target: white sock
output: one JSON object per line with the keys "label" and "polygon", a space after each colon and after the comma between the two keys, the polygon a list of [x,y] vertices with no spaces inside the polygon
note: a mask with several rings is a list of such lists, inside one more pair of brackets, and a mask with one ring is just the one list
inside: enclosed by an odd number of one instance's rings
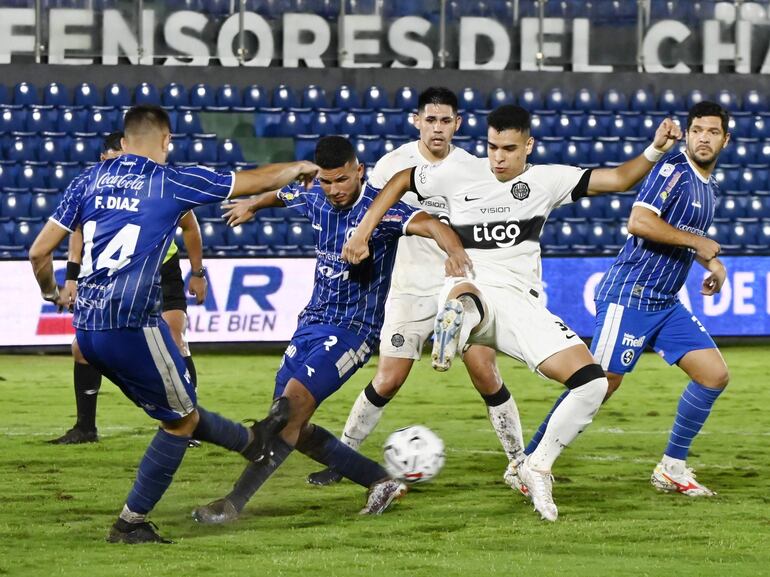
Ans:
{"label": "white sock", "polygon": [[341,437],[342,442],[354,449],[358,449],[362,443],[376,427],[384,411],[384,407],[379,407],[370,402],[363,390],[357,398],[350,412]]}
{"label": "white sock", "polygon": [[500,405],[494,406],[487,406],[487,410],[490,421],[507,456],[510,461],[522,454],[523,450],[523,442],[522,429],[518,409],[513,397],[511,397]]}
{"label": "white sock", "polygon": [[684,473],[686,466],[686,462],[681,459],[677,459],[664,454],[661,461],[664,466],[664,468],[673,473],[681,474]]}
{"label": "white sock", "polygon": [[120,512],[119,518],[129,523],[140,523],[145,521],[146,515],[144,514],[136,513],[130,510],[127,505],[124,504],[123,510]]}
{"label": "white sock", "polygon": [[463,323],[460,332],[458,347],[458,351],[463,351],[471,332],[481,321],[481,313],[478,309],[474,300],[467,296],[461,296],[458,299],[463,306]]}
{"label": "white sock", "polygon": [[533,469],[541,471],[550,471],[553,464],[563,450],[567,446],[589,425],[600,406],[608,388],[608,381],[604,376],[593,380],[570,391],[553,413],[539,446],[529,457],[529,464]]}

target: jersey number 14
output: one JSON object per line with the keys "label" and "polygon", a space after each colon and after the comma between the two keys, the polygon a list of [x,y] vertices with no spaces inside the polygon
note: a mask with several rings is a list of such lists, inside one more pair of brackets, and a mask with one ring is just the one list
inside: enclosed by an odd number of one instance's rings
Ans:
{"label": "jersey number 14", "polygon": [[[113,237],[98,256],[96,263],[96,270],[108,268],[108,276],[112,276],[115,272],[129,264],[136,247],[141,227],[134,224],[127,224]],[[97,221],[89,221],[83,224],[83,235],[84,243],[81,276],[87,276],[94,272],[92,252],[96,230]],[[117,258],[113,257],[118,254]]]}

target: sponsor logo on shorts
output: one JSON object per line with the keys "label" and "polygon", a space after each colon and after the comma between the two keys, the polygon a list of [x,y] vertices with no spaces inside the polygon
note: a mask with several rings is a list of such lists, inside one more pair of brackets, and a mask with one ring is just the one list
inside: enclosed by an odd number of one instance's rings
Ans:
{"label": "sponsor logo on shorts", "polygon": [[405,339],[403,335],[398,333],[394,333],[391,338],[391,345],[398,348],[403,346],[405,342]]}
{"label": "sponsor logo on shorts", "polygon": [[287,347],[287,348],[285,352],[285,356],[289,358],[293,358],[296,354],[297,353],[297,349],[295,345],[291,344]]}
{"label": "sponsor logo on shorts", "polygon": [[634,334],[624,333],[622,341],[622,346],[626,346],[630,347],[641,348],[644,344],[645,340],[645,336],[639,337],[637,338]]}
{"label": "sponsor logo on shorts", "polygon": [[527,183],[523,182],[517,182],[512,185],[511,193],[516,200],[522,201],[529,197],[530,193],[530,189]]}
{"label": "sponsor logo on shorts", "polygon": [[632,362],[635,356],[635,351],[632,349],[626,349],[621,355],[620,359],[622,364],[625,366],[629,366]]}

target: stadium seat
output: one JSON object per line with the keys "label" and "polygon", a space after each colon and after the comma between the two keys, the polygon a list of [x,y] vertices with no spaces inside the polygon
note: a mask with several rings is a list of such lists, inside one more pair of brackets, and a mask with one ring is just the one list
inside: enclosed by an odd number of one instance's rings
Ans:
{"label": "stadium seat", "polygon": [[47,188],[49,183],[49,175],[50,169],[46,164],[37,162],[31,162],[21,166],[18,177],[18,186],[29,189],[40,188]]}
{"label": "stadium seat", "polygon": [[598,98],[596,94],[593,90],[586,88],[582,88],[576,91],[572,105],[572,109],[583,111],[585,112],[598,110],[600,107]]}
{"label": "stadium seat", "polygon": [[556,227],[556,234],[557,244],[562,246],[587,245],[587,224],[583,223],[565,222]]}
{"label": "stadium seat", "polygon": [[747,210],[746,215],[749,217],[763,219],[770,219],[770,196],[765,195],[763,196],[755,196],[747,198]]}
{"label": "stadium seat", "polygon": [[754,113],[766,113],[768,110],[768,101],[767,96],[764,91],[760,92],[756,90],[749,90],[744,96],[742,110]]}
{"label": "stadium seat", "polygon": [[172,82],[164,87],[161,98],[162,105],[167,108],[176,108],[190,105],[189,104],[189,96],[184,86],[176,82]]}
{"label": "stadium seat", "polygon": [[272,136],[277,136],[282,128],[280,126],[283,121],[284,114],[281,108],[262,108],[255,114],[255,134],[257,137]]}
{"label": "stadium seat", "polygon": [[229,139],[225,139],[217,144],[217,155],[218,161],[233,165],[237,162],[243,162],[244,158],[240,146],[237,141]]}
{"label": "stadium seat", "polygon": [[483,139],[477,139],[473,144],[471,151],[471,153],[480,158],[488,157],[487,141]]}
{"label": "stadium seat", "polygon": [[86,132],[91,132],[101,134],[106,134],[115,131],[122,123],[122,118],[118,110],[105,110],[93,109],[88,114],[86,121]]}
{"label": "stadium seat", "polygon": [[751,168],[747,168],[741,172],[737,190],[742,191],[753,192],[759,190],[766,190],[768,187],[768,179],[767,168],[756,170]]}
{"label": "stadium seat", "polygon": [[14,89],[13,104],[28,106],[38,104],[39,102],[38,92],[36,86],[27,82],[22,82],[15,85]]}
{"label": "stadium seat", "polygon": [[25,126],[27,122],[28,112],[26,109],[19,106],[11,106],[0,109],[0,134],[15,132],[21,132],[25,130]]}
{"label": "stadium seat", "polygon": [[565,147],[564,139],[559,137],[545,137],[536,141],[530,158],[533,163],[538,164],[558,164],[562,162],[564,145]]}
{"label": "stadium seat", "polygon": [[605,165],[608,163],[615,162],[618,156],[619,144],[619,140],[615,137],[608,137],[595,141],[591,146],[589,157],[589,162],[601,165]]}
{"label": "stadium seat", "polygon": [[241,107],[243,104],[241,93],[238,87],[228,84],[226,84],[219,87],[216,92],[215,100],[215,104],[217,107],[230,108]]}
{"label": "stadium seat", "polygon": [[161,105],[161,97],[157,88],[152,84],[145,82],[143,82],[135,87],[133,98],[133,104],[140,105],[140,104],[155,105]]}
{"label": "stadium seat", "polygon": [[210,165],[217,162],[217,144],[216,139],[207,139],[198,138],[191,140],[188,150],[188,161],[199,164]]}
{"label": "stadium seat", "polygon": [[747,210],[748,198],[746,197],[722,196],[724,197],[719,197],[719,202],[714,215],[719,218],[736,219],[746,216]]}
{"label": "stadium seat", "polygon": [[545,136],[553,136],[553,126],[555,122],[555,116],[549,115],[532,114],[530,120],[531,126],[530,131],[532,136],[536,138],[541,138]]}
{"label": "stadium seat", "polygon": [[12,235],[12,241],[14,245],[24,246],[25,248],[29,248],[34,240],[36,238],[43,226],[43,221],[36,221],[29,219],[31,220],[24,220],[16,221]]}
{"label": "stadium seat", "polygon": [[30,108],[27,117],[24,131],[29,132],[34,132],[38,133],[56,131],[58,113],[50,106],[36,106]]}
{"label": "stadium seat", "polygon": [[528,88],[524,88],[518,95],[518,104],[530,112],[537,110],[541,110],[543,107],[543,100],[541,94],[536,89]]}
{"label": "stadium seat", "polygon": [[5,155],[5,160],[9,160],[18,162],[33,161],[37,159],[37,149],[38,139],[33,135],[26,133],[16,133],[17,135],[10,142]]}
{"label": "stadium seat", "polygon": [[653,94],[647,89],[640,88],[634,91],[629,99],[629,109],[633,111],[646,112],[655,109],[655,100]]}
{"label": "stadium seat", "polygon": [[459,133],[460,135],[469,136],[475,139],[480,138],[485,138],[487,135],[487,128],[486,117],[483,115],[478,115],[471,112],[463,114],[463,120],[460,126]]}
{"label": "stadium seat", "polygon": [[325,90],[321,87],[316,85],[308,85],[304,90],[302,96],[302,107],[314,109],[324,108],[328,108],[328,103]]}
{"label": "stadium seat", "polygon": [[276,127],[277,131],[275,135],[285,137],[293,137],[299,134],[307,134],[309,131],[309,123],[306,119],[308,116],[301,112],[302,108],[295,110],[291,110],[283,114],[280,124]]}
{"label": "stadium seat", "polygon": [[580,136],[584,118],[582,115],[576,115],[560,114],[556,119],[554,125],[554,136],[565,138],[569,138],[575,136]]}
{"label": "stadium seat", "polygon": [[693,106],[698,103],[705,100],[709,100],[709,96],[705,93],[699,89],[690,90],[685,99],[685,110],[689,110]]}
{"label": "stadium seat", "polygon": [[72,162],[77,162],[82,164],[93,162],[98,159],[100,148],[93,139],[79,137],[72,140],[69,149],[68,156],[68,160]]}
{"label": "stadium seat", "polygon": [[258,224],[256,231],[257,244],[271,246],[287,244],[287,234],[288,226],[286,222],[267,221],[263,221]]}
{"label": "stadium seat", "polygon": [[38,152],[38,157],[41,162],[50,163],[48,164],[63,162],[67,160],[68,137],[62,136],[49,136],[42,139],[40,148]]}
{"label": "stadium seat", "polygon": [[509,90],[498,87],[491,91],[488,98],[487,105],[487,109],[493,109],[506,104],[516,104],[516,99],[513,93]]}
{"label": "stadium seat", "polygon": [[270,97],[268,92],[264,88],[259,85],[254,84],[246,88],[243,92],[243,106],[249,108],[266,108],[270,107]]}
{"label": "stadium seat", "polygon": [[289,223],[287,230],[287,240],[288,244],[303,246],[314,246],[316,242],[315,239],[315,234],[311,226],[310,222],[300,222],[297,221]]}
{"label": "stadium seat", "polygon": [[406,86],[397,90],[395,95],[394,102],[394,107],[406,111],[417,110],[419,96],[418,92],[410,87]]}
{"label": "stadium seat", "polygon": [[295,148],[294,156],[298,160],[307,160],[311,161],[314,159],[315,149],[319,136],[318,134],[301,134],[296,136],[294,140]]}
{"label": "stadium seat", "polygon": [[312,134],[321,135],[321,136],[328,135],[338,134],[338,129],[335,120],[335,115],[324,112],[318,112],[313,117],[309,129]]}
{"label": "stadium seat", "polygon": [[677,94],[673,89],[664,89],[659,96],[658,101],[657,110],[663,112],[672,113],[676,111],[680,111],[685,109],[684,99]]}
{"label": "stadium seat", "polygon": [[43,92],[43,103],[46,105],[50,105],[58,107],[68,106],[72,104],[72,100],[66,87],[60,83],[52,82],[46,86]]}
{"label": "stadium seat", "polygon": [[203,242],[203,246],[208,248],[216,246],[228,245],[227,236],[227,225],[221,220],[202,220],[200,223],[201,235]]}
{"label": "stadium seat", "polygon": [[731,135],[731,139],[742,138],[751,138],[755,122],[755,118],[748,114],[740,115],[731,114],[728,123],[728,131]]}
{"label": "stadium seat", "polygon": [[83,110],[64,109],[59,111],[58,118],[55,130],[59,132],[63,132],[68,134],[72,134],[76,132],[86,132],[87,111]]}
{"label": "stadium seat", "polygon": [[722,89],[717,92],[715,102],[722,106],[726,110],[730,112],[741,110],[740,102],[736,94],[730,90]]}
{"label": "stadium seat", "polygon": [[292,88],[284,84],[280,84],[273,90],[272,97],[272,107],[285,109],[297,107],[300,105],[298,96]]}
{"label": "stadium seat", "polygon": [[621,114],[609,118],[607,121],[608,131],[608,135],[621,138],[632,138],[637,137],[640,131],[640,126],[642,119],[641,115]]}
{"label": "stadium seat", "polygon": [[33,218],[47,219],[54,211],[58,205],[60,200],[58,194],[52,194],[38,193],[32,195],[29,212],[29,216]]}
{"label": "stadium seat", "polygon": [[16,187],[17,185],[19,170],[19,165],[13,163],[5,164],[0,162],[0,189],[11,188]]}
{"label": "stadium seat", "polygon": [[364,114],[360,112],[349,111],[342,116],[341,121],[339,125],[339,129],[342,134],[346,134],[354,136],[366,134],[370,131],[366,121],[368,117]]}
{"label": "stadium seat", "polygon": [[[7,191],[0,195],[0,217],[6,218],[19,219],[24,218],[29,216],[30,207],[32,196],[28,191],[13,192]],[[0,227],[3,225],[0,222]]]}
{"label": "stadium seat", "polygon": [[458,95],[458,105],[460,110],[471,111],[485,108],[485,98],[481,91],[471,87],[463,88]]}
{"label": "stadium seat", "polygon": [[103,101],[106,106],[110,106],[122,108],[131,106],[131,95],[126,87],[117,83],[113,83],[105,87]]}
{"label": "stadium seat", "polygon": [[562,162],[569,165],[584,166],[588,163],[588,158],[590,153],[590,149],[593,139],[586,137],[573,137],[570,141],[566,142],[562,154]]}
{"label": "stadium seat", "polygon": [[348,110],[352,108],[357,108],[361,106],[361,100],[355,88],[347,85],[340,85],[335,92],[333,100],[333,106],[344,110]]}
{"label": "stadium seat", "polygon": [[203,129],[200,117],[198,112],[188,110],[181,114],[177,117],[176,132],[182,134],[193,134],[202,133]]}
{"label": "stadium seat", "polygon": [[188,102],[190,107],[197,109],[207,108],[216,106],[216,94],[210,86],[204,83],[198,83],[191,88],[188,94]]}
{"label": "stadium seat", "polygon": [[359,161],[371,166],[376,163],[382,155],[383,145],[382,139],[377,136],[360,135],[353,139],[353,145],[356,151],[356,155]]}
{"label": "stadium seat", "polygon": [[560,112],[569,107],[568,102],[569,98],[565,91],[560,88],[551,88],[545,96],[545,109]]}
{"label": "stadium seat", "polygon": [[760,116],[751,117],[750,133],[748,136],[762,140],[770,139],[770,119]]}
{"label": "stadium seat", "polygon": [[602,98],[602,109],[606,111],[615,112],[624,111],[628,109],[628,100],[625,94],[615,89],[608,89],[604,94]]}
{"label": "stadium seat", "polygon": [[387,93],[383,88],[375,85],[373,85],[366,89],[363,94],[363,102],[362,104],[364,108],[375,109],[390,108],[390,105]]}
{"label": "stadium seat", "polygon": [[[403,112],[397,111],[388,113],[386,112],[378,111],[373,114],[369,130],[371,134],[383,136],[393,134],[397,134],[401,129]],[[393,109],[385,109],[388,110],[393,111]]]}
{"label": "stadium seat", "polygon": [[605,208],[607,203],[606,199],[598,197],[591,198],[589,197],[582,197],[575,204],[575,216],[591,220],[602,219],[606,216]]}
{"label": "stadium seat", "polygon": [[167,161],[171,164],[177,164],[189,162],[188,152],[190,143],[189,138],[185,135],[173,135],[169,144],[168,156]]}
{"label": "stadium seat", "polygon": [[71,163],[59,163],[52,167],[49,172],[49,187],[58,189],[59,191],[63,191],[80,172],[80,169],[79,165]]}
{"label": "stadium seat", "polygon": [[739,222],[735,222],[729,227],[728,236],[728,243],[732,245],[737,245],[742,249],[747,245],[753,245],[757,244],[759,223],[758,219],[743,219]]}
{"label": "stadium seat", "polygon": [[91,107],[100,105],[101,101],[99,93],[94,84],[83,82],[74,89],[74,105],[81,107]]}
{"label": "stadium seat", "polygon": [[257,237],[257,233],[258,223],[253,222],[249,222],[235,227],[226,227],[226,244],[244,247],[258,244]]}
{"label": "stadium seat", "polygon": [[636,197],[632,194],[625,194],[623,195],[614,195],[608,198],[608,202],[605,204],[604,211],[606,218],[616,222],[623,219],[628,219]]}

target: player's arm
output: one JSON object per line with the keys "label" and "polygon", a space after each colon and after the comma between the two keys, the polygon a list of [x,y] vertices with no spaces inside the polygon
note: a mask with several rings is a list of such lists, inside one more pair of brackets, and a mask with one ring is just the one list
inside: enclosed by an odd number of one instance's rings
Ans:
{"label": "player's arm", "polygon": [[646,175],[660,158],[673,147],[682,136],[681,130],[671,119],[665,118],[657,129],[652,144],[640,155],[614,168],[593,169],[589,178],[587,195],[590,196],[608,193],[627,191]]}
{"label": "player's arm", "polygon": [[284,203],[277,194],[280,191],[274,191],[264,192],[255,198],[241,200],[223,205],[222,208],[227,211],[223,215],[229,226],[234,227],[249,221],[253,219],[257,211],[262,209],[274,207],[285,207]]}
{"label": "player's arm", "polygon": [[191,269],[191,274],[188,286],[188,290],[189,294],[195,296],[197,304],[202,304],[205,300],[207,289],[207,281],[202,259],[202,238],[200,228],[197,219],[192,211],[189,211],[180,219],[179,224],[182,230],[183,240],[188,256]]}
{"label": "player's arm", "polygon": [[406,228],[406,234],[415,235],[433,239],[448,256],[445,266],[447,276],[464,277],[468,271],[472,270],[472,262],[463,248],[460,238],[451,228],[434,217],[423,211],[418,211],[409,221]]}
{"label": "player's arm", "polygon": [[702,283],[701,294],[708,296],[713,295],[720,292],[723,285],[726,279],[726,269],[723,263],[716,257],[708,261],[696,256],[696,261],[707,270],[711,273],[705,277]]}
{"label": "player's arm", "polygon": [[235,173],[233,187],[229,198],[252,195],[279,189],[297,180],[301,181],[306,187],[311,184],[319,169],[317,165],[307,161],[268,164],[255,169],[242,171]]}
{"label": "player's arm", "polygon": [[711,239],[681,230],[671,225],[651,210],[643,206],[635,205],[631,212],[628,224],[628,232],[637,237],[653,242],[669,245],[690,248],[696,252],[696,257],[706,263],[714,259],[721,251],[720,245]]}
{"label": "player's arm", "polygon": [[372,233],[386,212],[401,199],[406,192],[412,188],[412,175],[415,168],[408,168],[397,173],[388,181],[386,185],[377,195],[353,233],[343,247],[342,257],[352,264],[358,264],[368,257],[369,253],[368,243]]}
{"label": "player's arm", "polygon": [[77,295],[77,281],[81,270],[83,243],[82,227],[78,227],[69,235],[68,246],[68,261],[66,267],[66,278],[64,286],[60,291],[61,300],[68,302],[71,307],[75,300]]}
{"label": "player's arm", "polygon": [[70,305],[61,299],[60,290],[56,283],[53,268],[53,252],[70,232],[58,224],[49,220],[35,239],[29,251],[29,259],[32,265],[33,272],[40,288],[43,299],[62,307]]}

